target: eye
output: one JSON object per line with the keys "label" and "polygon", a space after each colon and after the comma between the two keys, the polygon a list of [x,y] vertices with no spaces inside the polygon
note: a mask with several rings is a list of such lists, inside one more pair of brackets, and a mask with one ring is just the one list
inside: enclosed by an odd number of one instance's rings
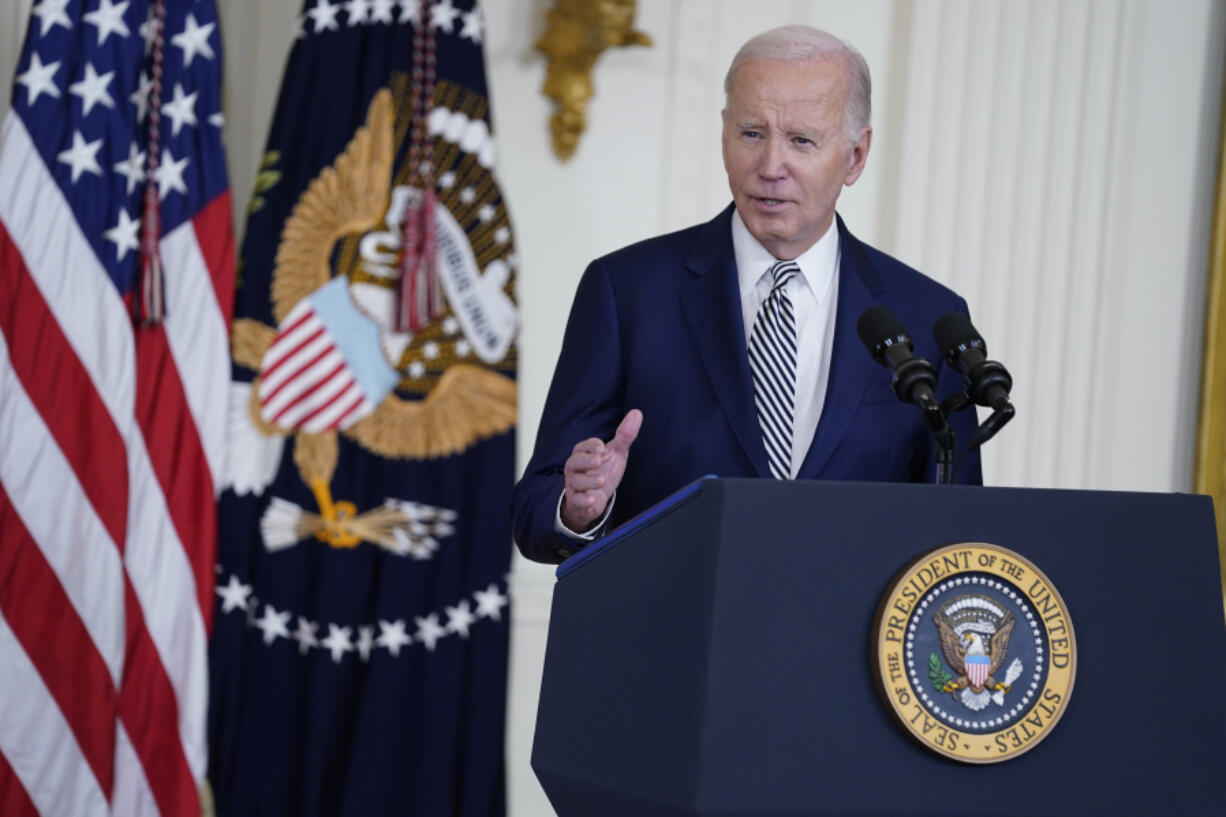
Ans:
{"label": "eye", "polygon": [[751,129],[747,129],[742,131],[742,136],[749,139],[757,139],[761,137],[760,131],[755,130]]}

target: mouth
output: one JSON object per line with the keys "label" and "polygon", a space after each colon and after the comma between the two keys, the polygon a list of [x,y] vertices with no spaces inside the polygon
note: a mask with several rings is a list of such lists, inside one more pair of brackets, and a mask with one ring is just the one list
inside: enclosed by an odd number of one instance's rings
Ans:
{"label": "mouth", "polygon": [[772,208],[777,208],[790,203],[790,201],[785,199],[768,197],[751,196],[751,201],[761,206]]}

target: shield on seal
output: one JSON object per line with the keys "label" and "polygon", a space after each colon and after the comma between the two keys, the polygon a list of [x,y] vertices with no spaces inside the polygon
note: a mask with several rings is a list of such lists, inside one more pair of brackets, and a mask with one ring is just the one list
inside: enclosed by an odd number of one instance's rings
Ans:
{"label": "shield on seal", "polygon": [[317,433],[332,429],[346,429],[373,412],[378,404],[394,388],[398,375],[382,355],[377,325],[358,310],[349,297],[346,278],[340,275],[301,300],[284,318],[262,361],[258,391],[261,419],[274,426]]}
{"label": "shield on seal", "polygon": [[977,655],[967,655],[965,661],[967,675],[973,686],[982,688],[988,676],[991,662],[990,656],[979,654]]}

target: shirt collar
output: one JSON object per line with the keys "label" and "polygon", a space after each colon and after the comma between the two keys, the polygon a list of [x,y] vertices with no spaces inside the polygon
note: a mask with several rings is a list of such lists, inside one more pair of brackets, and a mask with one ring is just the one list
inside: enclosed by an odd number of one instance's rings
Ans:
{"label": "shirt collar", "polygon": [[[830,292],[835,273],[839,247],[839,238],[836,219],[832,219],[831,225],[826,232],[816,243],[795,259],[803,279],[819,304],[824,303]],[[755,288],[764,275],[778,260],[752,236],[739,214],[734,208],[731,223],[732,240],[737,269],[739,289],[742,299]]]}

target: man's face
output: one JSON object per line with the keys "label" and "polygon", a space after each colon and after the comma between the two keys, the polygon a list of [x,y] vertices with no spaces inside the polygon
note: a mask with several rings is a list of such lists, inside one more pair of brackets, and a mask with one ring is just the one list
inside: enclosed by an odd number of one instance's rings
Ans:
{"label": "man's face", "polygon": [[742,64],[734,76],[725,111],[722,138],[723,158],[735,204],[750,233],[778,259],[792,260],[813,245],[827,230],[833,218],[836,202],[843,186],[852,184],[862,172],[871,142],[871,129],[865,129],[855,144],[849,144],[845,127],[845,111],[851,80],[837,61],[808,62],[752,61]]}

